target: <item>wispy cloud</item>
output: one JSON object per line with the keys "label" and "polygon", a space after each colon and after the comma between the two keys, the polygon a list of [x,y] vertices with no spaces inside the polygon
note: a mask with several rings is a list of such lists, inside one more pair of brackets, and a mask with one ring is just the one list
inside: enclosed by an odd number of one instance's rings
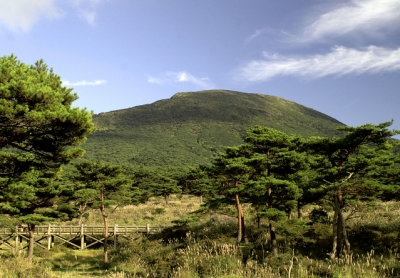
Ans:
{"label": "wispy cloud", "polygon": [[85,80],[77,82],[72,82],[65,80],[62,81],[63,86],[94,86],[101,85],[106,83],[106,80],[101,80],[87,81]]}
{"label": "wispy cloud", "polygon": [[258,29],[253,32],[255,33],[253,33],[245,39],[245,43],[249,43],[256,38],[264,33],[266,29]]}
{"label": "wispy cloud", "polygon": [[258,29],[256,30],[250,35],[245,39],[245,43],[247,44],[251,42],[257,38],[262,36],[266,34],[274,36],[278,36],[282,35],[283,31],[281,30],[277,30],[269,27],[265,27],[265,28]]}
{"label": "wispy cloud", "polygon": [[332,36],[334,37],[351,33],[354,31],[360,32],[361,30],[365,34],[373,34],[383,28],[387,28],[396,29],[400,28],[400,0],[352,0],[335,8],[316,17],[318,18],[305,28],[302,40],[309,41],[313,41]]}
{"label": "wispy cloud", "polygon": [[35,23],[39,21],[43,17],[53,19],[62,17],[63,13],[60,9],[55,6],[55,0],[28,0],[30,1],[22,0],[0,0],[0,27],[2,26],[9,30],[14,31],[29,31]]}
{"label": "wispy cloud", "polygon": [[323,55],[295,56],[284,56],[276,54],[272,55],[264,52],[264,60],[256,60],[250,62],[237,71],[240,79],[252,82],[260,81],[264,81],[276,76],[295,76],[307,78],[318,78],[333,75],[338,76],[352,74],[375,73],[393,71],[400,69],[400,48],[396,49],[390,49],[374,46],[370,46],[361,50],[343,47],[344,46],[335,46],[330,53]]}
{"label": "wispy cloud", "polygon": [[150,83],[158,84],[160,85],[166,82],[163,79],[150,76],[148,76],[147,81]]}
{"label": "wispy cloud", "polygon": [[77,11],[79,16],[91,25],[95,25],[96,21],[97,14],[96,11],[99,4],[108,0],[69,0],[70,3],[75,7]]}
{"label": "wispy cloud", "polygon": [[197,86],[205,89],[209,89],[214,87],[214,86],[211,81],[207,78],[202,78],[196,77],[189,73],[184,71],[180,72],[167,72],[163,74],[160,78],[150,76],[147,78],[147,82],[162,85],[162,84],[179,83],[190,83]]}

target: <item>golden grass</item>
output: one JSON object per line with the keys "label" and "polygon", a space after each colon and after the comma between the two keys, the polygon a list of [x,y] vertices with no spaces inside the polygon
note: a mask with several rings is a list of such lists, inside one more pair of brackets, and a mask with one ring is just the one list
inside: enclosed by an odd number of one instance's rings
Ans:
{"label": "golden grass", "polygon": [[[109,214],[109,221],[110,225],[118,224],[119,225],[137,225],[139,226],[148,224],[152,225],[171,226],[171,221],[188,216],[189,213],[197,210],[200,206],[200,198],[186,195],[172,195],[169,200],[169,204],[166,204],[163,198],[152,197],[149,201],[143,204],[124,206],[126,207],[117,208],[114,213]],[[103,223],[100,212],[99,210],[90,210],[88,218],[82,222],[87,225],[102,225]],[[75,223],[76,225],[77,220],[65,224]]]}
{"label": "golden grass", "polygon": [[[396,250],[387,249],[383,254],[375,254],[374,250],[367,253],[353,256],[349,265],[342,260],[315,260],[296,253],[284,253],[275,258],[266,254],[259,258],[253,254],[244,261],[243,256],[246,247],[240,248],[234,244],[235,218],[231,217],[214,215],[203,220],[196,224],[194,232],[190,233],[184,243],[172,241],[167,244],[160,244],[160,241],[140,240],[127,244],[121,250],[110,253],[111,268],[107,270],[102,266],[102,250],[72,250],[61,246],[50,251],[37,249],[35,264],[27,264],[22,256],[1,255],[0,277],[12,278],[16,277],[43,278],[61,277],[68,278],[104,277],[113,278],[149,277],[195,278],[228,277],[232,278],[245,277],[286,277],[290,278],[327,277],[343,278],[358,277],[399,277],[400,271],[399,255]],[[200,207],[200,198],[191,196],[171,196],[168,206],[162,198],[152,198],[145,204],[118,208],[115,213],[110,215],[110,224],[129,225],[159,225],[170,226],[173,220],[185,217]],[[397,237],[400,225],[400,202],[376,202],[359,206],[358,211],[347,223],[350,229],[356,230],[360,227],[376,227],[387,232],[395,231]],[[84,224],[89,225],[103,225],[99,211],[92,211]],[[251,209],[247,205],[245,209],[247,214],[246,222],[248,226],[254,225],[251,221]],[[313,207],[307,206],[303,215],[308,215]],[[344,214],[349,215],[350,210]]]}

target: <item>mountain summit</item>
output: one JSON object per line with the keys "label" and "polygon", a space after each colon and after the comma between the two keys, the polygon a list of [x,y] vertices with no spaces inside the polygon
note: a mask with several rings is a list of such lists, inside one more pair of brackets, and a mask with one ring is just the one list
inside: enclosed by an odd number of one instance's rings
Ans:
{"label": "mountain summit", "polygon": [[146,105],[94,115],[93,121],[97,127],[97,131],[89,137],[85,147],[87,151],[87,158],[98,159],[120,163],[128,163],[149,166],[194,166],[198,164],[207,164],[215,153],[221,150],[223,146],[230,146],[242,143],[242,138],[248,128],[257,125],[267,126],[287,133],[308,136],[314,135],[329,136],[338,135],[336,128],[343,124],[335,119],[317,111],[287,100],[273,96],[246,93],[224,90],[209,90],[196,92],[178,93],[168,99],[162,100]]}

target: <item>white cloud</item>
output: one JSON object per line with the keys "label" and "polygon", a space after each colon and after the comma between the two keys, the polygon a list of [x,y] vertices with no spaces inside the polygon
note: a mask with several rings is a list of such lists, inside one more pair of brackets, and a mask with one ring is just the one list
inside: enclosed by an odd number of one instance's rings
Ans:
{"label": "white cloud", "polygon": [[62,4],[64,8],[68,5],[73,7],[78,15],[81,18],[91,25],[95,25],[97,16],[96,12],[98,5],[109,0],[70,0],[66,1],[58,0],[0,0],[0,28],[3,27],[13,32],[20,31],[29,31],[32,27],[35,24],[44,18],[53,19],[59,19],[65,15],[66,11],[61,9]]}
{"label": "white cloud", "polygon": [[96,10],[98,5],[103,2],[108,0],[69,0],[70,3],[75,7],[77,11],[79,16],[91,25],[95,25],[95,21],[97,16]]}
{"label": "white cloud", "polygon": [[62,12],[57,8],[55,4],[55,0],[0,0],[0,24],[6,28],[12,31],[29,31],[33,25],[37,22],[43,17],[49,18],[50,19],[59,18],[62,16]]}
{"label": "white cloud", "polygon": [[384,28],[400,28],[400,0],[351,0],[351,1],[319,16],[313,23],[306,27],[303,38],[306,41],[311,41],[320,39],[329,36],[335,36],[342,35],[356,31],[362,31],[366,34],[372,34]]}
{"label": "white cloud", "polygon": [[94,86],[101,85],[106,83],[106,80],[101,80],[87,81],[85,80],[77,82],[72,82],[65,80],[62,81],[63,86]]}
{"label": "white cloud", "polygon": [[147,81],[150,83],[158,84],[160,85],[164,83],[162,79],[153,77],[152,76],[148,76]]}
{"label": "white cloud", "polygon": [[211,81],[207,78],[200,78],[196,77],[189,73],[184,71],[180,72],[174,72],[170,71],[163,74],[161,78],[158,78],[150,76],[146,79],[150,83],[160,84],[158,85],[169,83],[190,83],[197,86],[205,89],[209,89],[214,87],[214,86]]}
{"label": "white cloud", "polygon": [[389,49],[381,47],[372,46],[359,50],[336,45],[331,52],[324,55],[294,56],[282,56],[276,54],[272,55],[264,53],[265,60],[256,60],[250,62],[238,71],[239,78],[251,82],[264,81],[276,76],[296,76],[308,78],[319,78],[331,75],[338,76],[352,74],[375,73],[400,70],[400,48],[396,49]]}

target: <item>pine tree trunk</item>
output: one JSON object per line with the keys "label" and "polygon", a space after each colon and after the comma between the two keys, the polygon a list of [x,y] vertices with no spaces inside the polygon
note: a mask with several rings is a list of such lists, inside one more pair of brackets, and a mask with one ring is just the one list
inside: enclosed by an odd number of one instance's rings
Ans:
{"label": "pine tree trunk", "polygon": [[[340,258],[343,254],[343,249],[345,244],[348,251],[350,252],[350,245],[348,241],[346,232],[345,227],[345,220],[342,213],[343,199],[343,195],[341,186],[339,186],[336,192],[335,197],[334,208],[333,231],[333,243],[332,248],[331,259]],[[344,242],[347,241],[347,243]]]}
{"label": "pine tree trunk", "polygon": [[338,258],[341,258],[343,254],[344,239],[343,238],[343,228],[344,230],[343,223],[343,216],[341,212],[341,208],[338,209],[337,228],[337,251],[336,253]]}
{"label": "pine tree trunk", "polygon": [[278,256],[278,247],[276,237],[276,233],[275,228],[271,222],[269,225],[271,237],[271,248],[273,256]]}
{"label": "pine tree trunk", "polygon": [[244,215],[241,203],[240,205],[241,216],[241,220],[242,224],[241,223],[242,231],[242,240],[244,240],[246,244],[248,243],[247,234],[246,236],[245,228]]}
{"label": "pine tree trunk", "polygon": [[82,221],[84,213],[86,209],[88,202],[89,201],[85,201],[84,204],[79,205],[79,216],[78,225],[80,226],[82,225]]}
{"label": "pine tree trunk", "polygon": [[109,233],[108,220],[108,216],[104,206],[105,197],[103,192],[101,195],[102,201],[100,208],[103,220],[104,226],[104,241],[103,245],[104,249],[104,264],[108,265],[108,239]]}
{"label": "pine tree trunk", "polygon": [[286,214],[289,220],[293,219],[292,218],[292,210],[290,209],[286,211]]}
{"label": "pine tree trunk", "polygon": [[297,209],[298,219],[302,219],[303,215],[302,212],[302,208],[303,204],[299,199],[297,202]]}
{"label": "pine tree trunk", "polygon": [[108,264],[108,239],[109,233],[108,220],[107,215],[105,218],[103,215],[104,229],[104,263],[107,264]]}
{"label": "pine tree trunk", "polygon": [[240,201],[239,196],[237,193],[235,196],[237,210],[238,224],[238,231],[237,240],[237,244],[240,244],[244,236],[243,232],[244,230],[244,226],[243,228],[244,223],[244,219],[241,205]]}
{"label": "pine tree trunk", "polygon": [[35,226],[34,224],[28,224],[29,241],[28,250],[28,255],[27,259],[29,263],[32,263],[33,259],[34,246],[35,240],[34,236]]}
{"label": "pine tree trunk", "polygon": [[342,214],[342,212],[340,209],[339,214],[339,219],[341,219],[342,234],[343,242],[343,246],[342,251],[343,249],[343,255],[344,255],[347,262],[348,263],[350,263],[351,255],[351,248],[350,243],[348,239],[346,228],[345,224],[346,220]]}
{"label": "pine tree trunk", "polygon": [[[270,221],[269,227],[270,231],[271,247],[272,253],[274,256],[278,256],[278,248],[277,244],[275,227],[273,226],[271,222]],[[268,208],[272,208],[272,189],[270,188],[269,187],[267,192],[268,194]]]}
{"label": "pine tree trunk", "polygon": [[270,188],[269,187],[267,192],[268,196],[268,208],[272,208],[272,189]]}
{"label": "pine tree trunk", "polygon": [[332,250],[330,256],[331,259],[335,259],[337,255],[338,241],[338,222],[339,206],[337,198],[337,196],[335,196],[334,209],[333,224],[332,222],[333,235]]}
{"label": "pine tree trunk", "polygon": [[104,263],[107,264],[108,264],[108,238],[109,234],[108,219],[106,218],[104,218],[104,229],[105,227],[104,236]]}

